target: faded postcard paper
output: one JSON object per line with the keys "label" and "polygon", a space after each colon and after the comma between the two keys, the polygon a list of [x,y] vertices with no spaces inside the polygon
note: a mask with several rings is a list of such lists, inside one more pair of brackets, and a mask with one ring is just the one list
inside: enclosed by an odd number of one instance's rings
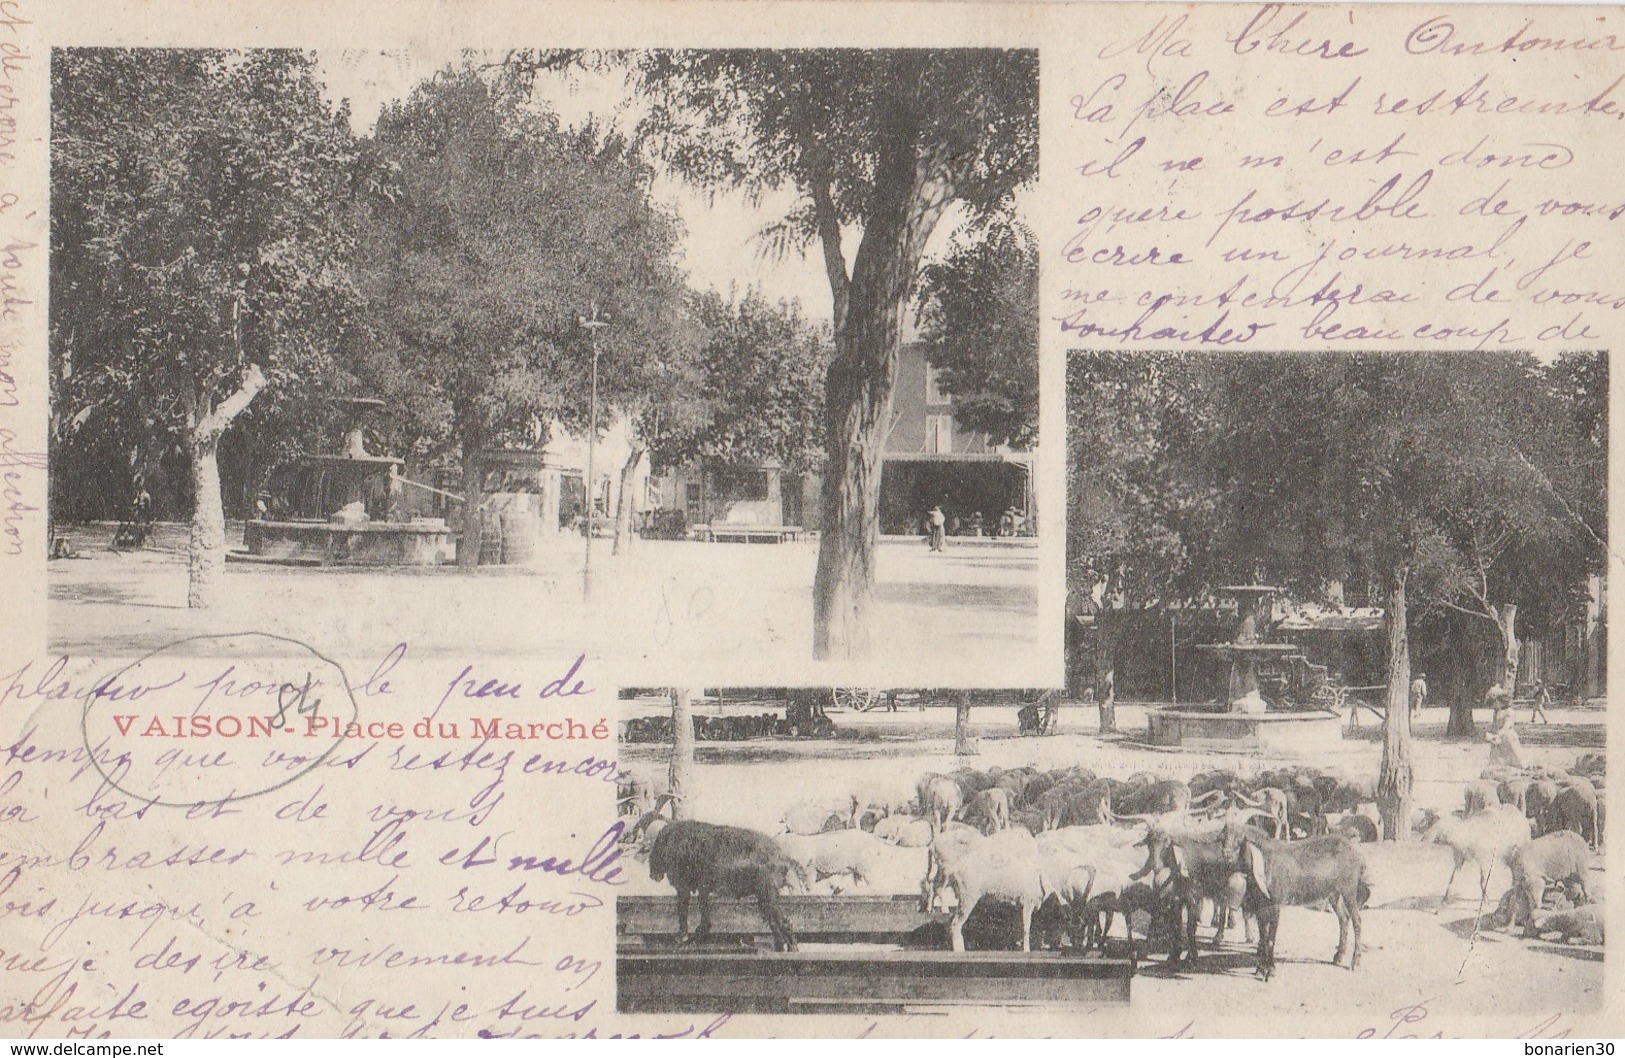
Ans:
{"label": "faded postcard paper", "polygon": [[0,0],[0,435],[6,616],[0,643],[0,1035],[37,1037],[1472,1036],[1583,1039],[1620,1033],[1618,959],[1607,955],[1609,650],[1611,346],[1621,331],[1625,62],[1618,7],[1073,4],[104,4]]}

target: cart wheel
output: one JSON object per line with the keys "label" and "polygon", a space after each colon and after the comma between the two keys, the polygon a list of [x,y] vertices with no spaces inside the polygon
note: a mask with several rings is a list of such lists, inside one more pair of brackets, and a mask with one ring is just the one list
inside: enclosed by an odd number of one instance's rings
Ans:
{"label": "cart wheel", "polygon": [[866,712],[881,704],[884,694],[883,690],[872,688],[832,688],[831,693],[834,706],[859,712]]}

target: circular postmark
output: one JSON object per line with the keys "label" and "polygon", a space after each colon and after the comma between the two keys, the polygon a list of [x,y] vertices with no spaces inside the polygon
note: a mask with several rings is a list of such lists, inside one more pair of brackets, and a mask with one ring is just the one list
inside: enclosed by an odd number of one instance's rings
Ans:
{"label": "circular postmark", "polygon": [[284,788],[323,764],[340,748],[359,717],[358,705],[341,665],[300,641],[261,631],[188,637],[165,645],[97,680],[86,697],[80,728],[87,756],[106,788],[149,805],[180,808],[242,800]]}

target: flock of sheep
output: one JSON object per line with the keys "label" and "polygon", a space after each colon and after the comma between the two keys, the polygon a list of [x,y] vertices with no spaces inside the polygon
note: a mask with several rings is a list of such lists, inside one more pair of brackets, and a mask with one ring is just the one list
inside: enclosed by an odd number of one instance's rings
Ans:
{"label": "flock of sheep", "polygon": [[[1067,942],[1078,952],[1101,948],[1118,916],[1133,948],[1135,922],[1144,923],[1144,939],[1164,941],[1172,960],[1195,961],[1197,923],[1209,912],[1219,940],[1238,915],[1250,941],[1257,924],[1260,977],[1270,976],[1280,906],[1330,907],[1341,925],[1333,962],[1358,962],[1361,912],[1371,893],[1361,845],[1378,837],[1368,809],[1376,797],[1371,783],[1304,766],[1268,770],[1245,778],[1230,770],[1210,770],[1180,781],[1141,773],[1120,780],[1080,768],[965,769],[922,775],[910,790],[884,787],[798,804],[784,814],[779,835],[691,821],[669,822],[662,812],[668,803],[647,780],[623,775],[622,812],[637,817],[624,836],[640,845],[654,880],[668,879],[677,892],[680,935],[687,938],[689,897],[700,898],[700,937],[708,933],[710,896],[755,897],[780,949],[795,950],[794,932],[776,897],[787,886],[806,892],[897,891],[900,879],[913,878],[925,910],[949,906],[952,948],[963,951],[965,922],[983,900],[1014,906],[1021,912],[1020,949]],[[1505,927],[1601,943],[1603,914],[1584,886],[1594,847],[1601,839],[1602,757],[1587,754],[1569,771],[1491,769],[1465,787],[1463,809],[1441,820],[1427,812],[1417,828],[1424,838],[1452,848],[1455,860],[1445,899],[1461,866],[1476,864],[1483,892],[1497,864],[1510,869],[1514,883],[1497,912]]]}

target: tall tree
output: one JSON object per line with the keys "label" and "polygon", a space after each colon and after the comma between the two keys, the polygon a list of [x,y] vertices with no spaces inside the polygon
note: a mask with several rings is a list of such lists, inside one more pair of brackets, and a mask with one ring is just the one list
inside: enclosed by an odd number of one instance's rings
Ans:
{"label": "tall tree", "polygon": [[1193,471],[1192,445],[1198,442],[1200,373],[1192,362],[1175,356],[1143,357],[1137,353],[1073,353],[1067,367],[1068,515],[1067,560],[1070,614],[1092,609],[1094,686],[1101,733],[1115,732],[1116,657],[1123,616],[1199,597],[1207,586],[1191,570],[1195,555],[1186,538],[1204,539],[1206,524],[1222,501],[1213,486]]}
{"label": "tall tree", "polygon": [[565,130],[555,114],[528,105],[472,68],[445,70],[382,113],[371,145],[374,165],[389,175],[390,191],[369,216],[367,291],[381,333],[410,385],[430,396],[449,427],[462,463],[463,522],[459,561],[467,569],[477,564],[482,525],[481,449],[517,440],[540,444],[554,419],[579,429],[589,418],[587,382],[593,341],[582,321],[596,312],[611,322],[597,337],[605,407],[630,406],[636,386],[650,384],[663,340],[676,328],[683,290],[675,262],[677,221],[649,201],[650,170],[625,141],[591,126]]}
{"label": "tall tree", "polygon": [[[854,50],[647,52],[634,59],[640,85],[653,99],[645,129],[678,173],[704,188],[732,187],[755,193],[789,187],[799,195],[799,205],[769,233],[788,247],[819,246],[830,285],[835,349],[826,380],[825,447],[820,548],[814,587],[814,647],[817,657],[867,657],[874,588],[880,470],[904,315],[928,243],[942,218],[957,205],[977,216],[1007,208],[1014,190],[1037,176],[1037,53],[1033,51]],[[849,260],[843,237],[851,228],[860,233]]]}
{"label": "tall tree", "polygon": [[1036,243],[1030,230],[1016,223],[997,223],[969,233],[969,238],[954,245],[942,260],[925,265],[919,294],[921,327],[931,365],[942,372],[943,388],[955,397],[954,416],[964,426],[985,433],[991,442],[1030,449],[1038,440],[1038,264]]}
{"label": "tall tree", "polygon": [[1516,671],[1516,619],[1538,609],[1548,624],[1583,588],[1603,559],[1602,451],[1579,423],[1601,423],[1594,396],[1557,401],[1553,394],[1607,392],[1592,363],[1578,360],[1544,370],[1529,357],[1443,354],[1250,357],[1087,354],[1069,364],[1069,421],[1074,506],[1068,554],[1075,576],[1100,598],[1199,598],[1220,584],[1259,579],[1283,585],[1299,600],[1327,599],[1332,585],[1369,585],[1383,606],[1388,633],[1387,716],[1377,801],[1390,839],[1408,836],[1413,778],[1408,702],[1412,615],[1469,614],[1497,630],[1496,682],[1507,685]]}
{"label": "tall tree", "polygon": [[824,401],[824,378],[831,355],[827,329],[815,328],[795,302],[770,303],[757,289],[749,289],[741,296],[724,297],[713,291],[693,297],[694,315],[707,334],[700,359],[704,376],[700,387],[707,410],[706,419],[665,453],[668,462],[697,457],[726,466],[749,466],[773,462],[794,473],[818,469],[822,462],[821,423]]}
{"label": "tall tree", "polygon": [[1207,474],[1231,496],[1214,537],[1204,548],[1209,576],[1265,575],[1310,598],[1332,581],[1375,584],[1389,628],[1388,714],[1378,792],[1386,837],[1408,837],[1412,779],[1408,709],[1409,623],[1412,613],[1454,606],[1496,625],[1501,649],[1496,682],[1508,685],[1516,672],[1518,607],[1540,600],[1543,607],[1585,583],[1586,563],[1561,558],[1587,536],[1582,519],[1566,518],[1567,492],[1565,468],[1575,456],[1534,361],[1528,356],[1468,354],[1355,355],[1335,357],[1270,357],[1212,361],[1222,383],[1213,389],[1216,414],[1230,417],[1207,451]]}
{"label": "tall tree", "polygon": [[223,435],[267,389],[295,391],[330,367],[330,353],[355,305],[348,263],[354,244],[349,218],[355,151],[346,113],[327,104],[311,56],[291,51],[64,49],[53,54],[51,321],[53,368],[66,429],[103,417],[129,423],[130,443],[149,452],[175,442],[185,447],[191,487],[192,521],[188,552],[188,606],[205,607],[216,601],[226,548],[218,453]]}

